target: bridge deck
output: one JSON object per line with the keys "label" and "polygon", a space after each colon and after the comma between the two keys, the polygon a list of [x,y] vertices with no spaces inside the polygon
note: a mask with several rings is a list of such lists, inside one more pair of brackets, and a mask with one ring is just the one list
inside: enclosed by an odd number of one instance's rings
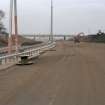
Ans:
{"label": "bridge deck", "polygon": [[0,105],[105,105],[105,52],[105,45],[103,44],[95,44],[81,43],[79,47],[74,45],[72,44],[74,43],[66,42],[58,42],[57,44],[56,51],[49,51],[41,56],[35,63],[34,65],[26,66],[15,66],[4,71],[0,71]]}

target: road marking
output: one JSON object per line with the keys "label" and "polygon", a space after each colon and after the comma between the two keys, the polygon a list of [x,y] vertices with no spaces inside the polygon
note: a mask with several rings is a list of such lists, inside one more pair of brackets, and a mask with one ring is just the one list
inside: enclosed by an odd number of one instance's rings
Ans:
{"label": "road marking", "polygon": [[53,103],[54,103],[57,96],[57,94],[56,94],[52,97],[54,98],[50,101],[49,105],[53,105]]}
{"label": "road marking", "polygon": [[58,92],[58,90],[62,87],[60,85],[56,87],[56,91],[54,95],[53,93],[52,99],[49,104],[49,105],[53,105],[56,99]]}

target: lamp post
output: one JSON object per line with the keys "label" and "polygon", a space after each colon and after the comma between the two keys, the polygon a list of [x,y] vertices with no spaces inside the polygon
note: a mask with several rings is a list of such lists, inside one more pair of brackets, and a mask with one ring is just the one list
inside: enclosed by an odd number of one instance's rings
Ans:
{"label": "lamp post", "polygon": [[51,0],[51,28],[50,37],[49,39],[52,43],[53,41],[53,1]]}
{"label": "lamp post", "polygon": [[8,54],[11,54],[12,52],[12,43],[13,45],[12,41],[12,37],[13,25],[13,8],[14,10],[14,22],[15,36],[15,47],[16,45],[15,49],[17,53],[18,51],[18,31],[17,18],[17,0],[10,0],[10,10],[9,15],[10,13],[9,20],[9,32],[8,45]]}
{"label": "lamp post", "polygon": [[9,18],[9,31],[8,44],[8,54],[11,54],[12,46],[12,21],[13,17],[12,19],[13,11],[13,0],[10,0],[10,5]]}

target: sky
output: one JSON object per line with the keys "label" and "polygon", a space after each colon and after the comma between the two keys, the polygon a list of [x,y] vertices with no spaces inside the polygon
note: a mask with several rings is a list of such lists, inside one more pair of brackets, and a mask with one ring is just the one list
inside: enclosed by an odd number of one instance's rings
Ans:
{"label": "sky", "polygon": [[[53,0],[54,12],[54,34],[75,34],[81,32],[83,32],[87,34],[91,34],[95,33],[100,29],[105,32],[105,0]],[[18,10],[18,25],[19,33],[22,34],[49,34],[50,32],[50,0],[17,0]],[[3,21],[8,30],[9,26],[9,4],[10,0],[1,0],[0,3],[0,9],[4,11],[6,15],[4,20]]]}

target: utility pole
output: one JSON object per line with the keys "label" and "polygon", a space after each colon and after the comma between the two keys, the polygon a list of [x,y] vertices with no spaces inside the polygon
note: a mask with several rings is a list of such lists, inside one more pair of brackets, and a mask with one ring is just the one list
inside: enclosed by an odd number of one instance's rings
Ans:
{"label": "utility pole", "polygon": [[50,38],[49,38],[52,43],[53,41],[53,1],[51,0],[51,27]]}
{"label": "utility pole", "polygon": [[16,52],[18,52],[18,43],[19,45],[18,40],[18,28],[17,15],[17,0],[14,0],[14,20],[15,32],[15,40]]}
{"label": "utility pole", "polygon": [[9,31],[8,44],[8,54],[11,54],[12,50],[12,21],[13,9],[13,0],[10,0],[10,5],[9,18]]}

